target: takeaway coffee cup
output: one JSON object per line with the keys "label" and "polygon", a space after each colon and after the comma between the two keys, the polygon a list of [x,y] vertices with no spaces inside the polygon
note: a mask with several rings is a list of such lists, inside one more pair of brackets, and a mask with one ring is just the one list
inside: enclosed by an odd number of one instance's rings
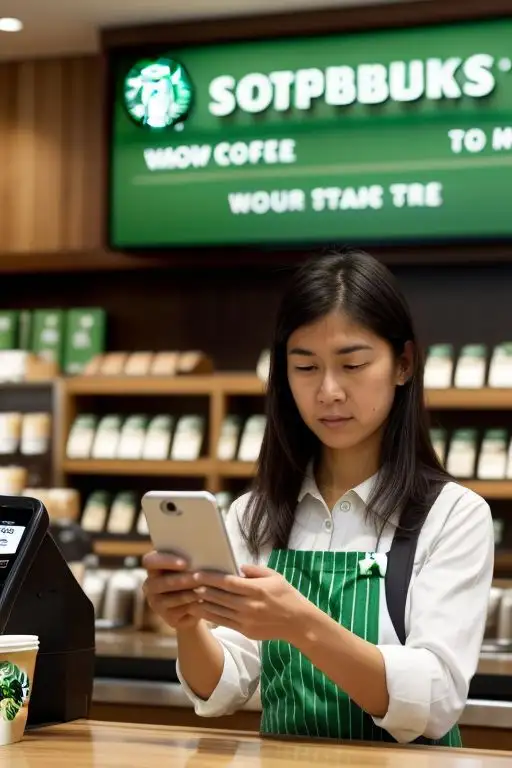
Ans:
{"label": "takeaway coffee cup", "polygon": [[39,649],[39,640],[37,636],[29,635],[0,635],[0,746],[19,742],[23,737],[27,720],[29,703],[32,690],[37,653]]}

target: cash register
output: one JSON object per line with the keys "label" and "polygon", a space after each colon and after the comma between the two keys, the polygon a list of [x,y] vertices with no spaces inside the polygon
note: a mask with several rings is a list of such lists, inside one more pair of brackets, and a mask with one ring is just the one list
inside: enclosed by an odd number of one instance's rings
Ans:
{"label": "cash register", "polygon": [[0,634],[27,634],[38,635],[40,643],[28,716],[28,727],[65,722],[87,717],[91,701],[94,676],[95,646],[94,608],[72,573],[49,531],[49,516],[41,502],[32,498],[0,496]]}

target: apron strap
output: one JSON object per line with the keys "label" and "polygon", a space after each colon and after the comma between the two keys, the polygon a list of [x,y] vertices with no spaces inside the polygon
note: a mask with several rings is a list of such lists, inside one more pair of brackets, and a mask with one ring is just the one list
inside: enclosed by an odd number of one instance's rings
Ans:
{"label": "apron strap", "polygon": [[388,563],[385,584],[386,598],[388,611],[396,633],[401,644],[405,645],[406,640],[405,619],[405,610],[408,591],[413,569],[415,554],[419,536],[426,518],[431,507],[439,495],[444,485],[443,484],[435,488],[430,507],[419,515],[417,509],[408,509],[406,513],[402,515],[400,522],[401,526],[411,529],[406,531],[398,529],[396,530],[388,556]]}

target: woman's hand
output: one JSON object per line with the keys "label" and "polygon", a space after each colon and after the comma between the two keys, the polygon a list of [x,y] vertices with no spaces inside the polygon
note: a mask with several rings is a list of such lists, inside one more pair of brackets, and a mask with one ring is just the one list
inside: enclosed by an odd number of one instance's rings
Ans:
{"label": "woman's hand", "polygon": [[143,586],[143,591],[152,610],[158,615],[171,627],[177,630],[187,630],[194,629],[201,619],[191,613],[191,608],[200,599],[194,590],[198,586],[198,581],[193,574],[187,571],[187,563],[181,559],[171,555],[167,555],[156,552],[152,552],[144,557],[143,564],[148,572],[148,577]]}
{"label": "woman's hand", "polygon": [[191,604],[188,609],[193,616],[238,631],[250,639],[259,640],[274,640],[281,639],[294,644],[303,628],[304,617],[312,606],[306,599],[279,574],[270,569],[252,565],[242,567],[246,578],[208,573],[196,574],[197,584],[195,591],[201,602]]}

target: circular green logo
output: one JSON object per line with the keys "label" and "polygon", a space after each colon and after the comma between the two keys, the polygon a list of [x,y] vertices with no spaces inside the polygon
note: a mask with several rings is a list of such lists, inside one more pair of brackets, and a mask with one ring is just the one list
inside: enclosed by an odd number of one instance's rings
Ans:
{"label": "circular green logo", "polygon": [[127,75],[124,82],[124,96],[125,104],[129,114],[138,124],[155,129],[159,129],[171,127],[186,119],[191,109],[193,97],[193,86],[190,78],[183,65],[170,58],[162,57],[157,59],[145,59],[137,62]]}

